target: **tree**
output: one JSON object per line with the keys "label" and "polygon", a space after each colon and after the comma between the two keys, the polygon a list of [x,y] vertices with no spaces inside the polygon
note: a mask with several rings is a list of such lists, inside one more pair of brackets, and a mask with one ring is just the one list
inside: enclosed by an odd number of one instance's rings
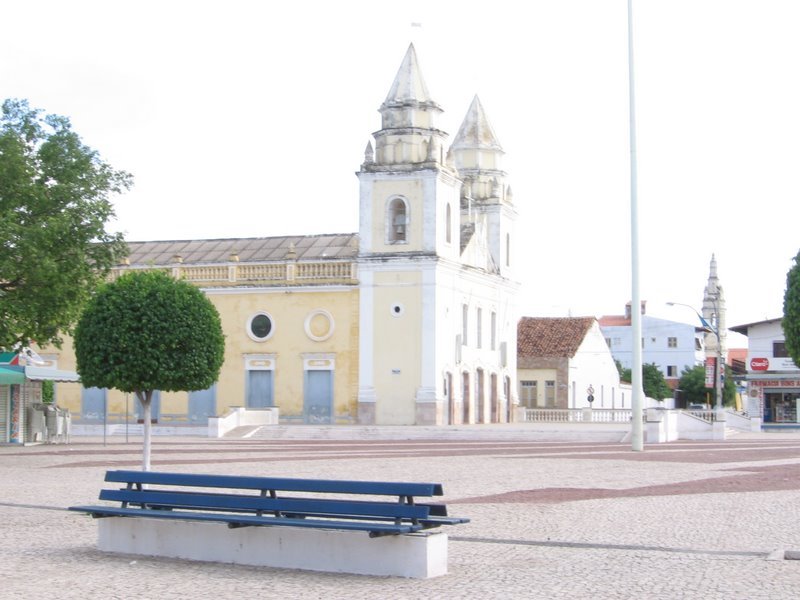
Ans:
{"label": "tree", "polygon": [[34,340],[40,344],[60,344],[60,333],[71,330],[92,292],[127,251],[121,233],[106,233],[106,224],[115,215],[109,197],[128,188],[132,182],[129,174],[112,169],[72,130],[68,118],[52,115],[44,116],[22,100],[5,100],[0,117],[0,299],[0,346],[8,349]]}
{"label": "tree", "polygon": [[630,383],[630,379],[631,375],[630,370],[623,367],[622,363],[617,359],[615,359],[614,362],[618,372],[621,381],[624,381]]}
{"label": "tree", "polygon": [[[685,404],[689,404],[693,403],[715,405],[714,389],[705,386],[706,371],[704,365],[697,365],[691,368],[684,368],[679,381],[678,387],[683,394]],[[733,405],[735,401],[736,387],[729,367],[726,364],[723,388],[723,405]]]}
{"label": "tree", "polygon": [[[663,375],[655,363],[642,364],[642,385],[644,393],[647,397],[653,398],[659,401],[672,396],[672,391],[667,384]],[[626,382],[632,382],[632,370],[629,368],[623,368],[620,362],[616,361],[617,367],[620,374],[620,380]]]}
{"label": "tree", "polygon": [[660,401],[668,397],[672,397],[672,390],[666,382],[663,374],[655,363],[643,364],[642,371],[642,385],[646,396]]}
{"label": "tree", "polygon": [[784,335],[785,347],[794,364],[800,366],[800,252],[793,258],[794,264],[787,274],[787,281],[784,297],[782,327]]}
{"label": "tree", "polygon": [[88,304],[77,325],[74,338],[77,370],[85,387],[114,388],[135,395],[141,404],[144,420],[143,470],[150,470],[151,438],[151,402],[154,391],[186,391],[207,389],[217,380],[224,356],[224,339],[219,314],[209,299],[197,288],[186,282],[177,280],[160,271],[128,272],[115,281],[102,286]]}

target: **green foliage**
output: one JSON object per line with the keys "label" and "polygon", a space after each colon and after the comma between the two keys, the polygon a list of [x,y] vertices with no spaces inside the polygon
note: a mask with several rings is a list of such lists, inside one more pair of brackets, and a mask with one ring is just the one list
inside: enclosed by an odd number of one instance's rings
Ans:
{"label": "green foliage", "polygon": [[787,274],[786,290],[784,296],[782,327],[784,335],[786,350],[796,365],[800,365],[800,252],[793,258],[794,264]]}
{"label": "green foliage", "polygon": [[[672,396],[672,390],[667,384],[662,373],[654,363],[650,363],[642,365],[642,386],[645,396],[659,400]],[[620,380],[628,383],[632,382],[632,370],[629,368],[623,368],[619,361],[615,361],[620,375]]]}
{"label": "green foliage", "polygon": [[120,234],[110,234],[105,231],[106,223],[115,215],[109,197],[128,188],[132,179],[127,173],[114,170],[100,159],[95,151],[83,144],[66,118],[53,115],[42,116],[41,111],[32,109],[23,100],[5,100],[0,117],[0,305],[0,347],[10,348],[19,343],[26,346],[33,339],[41,345],[60,342],[59,331],[70,331],[91,294],[127,250]]}
{"label": "green foliage", "polygon": [[53,380],[43,380],[42,383],[42,402],[46,404],[52,404],[54,400],[54,394],[55,388]]}
{"label": "green foliage", "polygon": [[[679,382],[678,387],[683,393],[685,404],[695,403],[706,404],[712,407],[716,405],[716,400],[714,396],[714,389],[705,387],[705,367],[702,365],[697,365],[691,368],[685,368],[682,373]],[[730,370],[726,364],[725,371],[725,375],[723,387],[723,406],[729,406],[735,404],[736,387]]]}
{"label": "green foliage", "polygon": [[223,361],[224,341],[219,315],[215,307],[200,290],[186,282],[178,281],[159,271],[128,272],[114,282],[102,286],[87,306],[76,327],[74,339],[78,372],[85,387],[113,388],[126,392],[140,393],[154,390],[181,391],[206,389],[216,381]]}
{"label": "green foliage", "polygon": [[665,398],[672,397],[673,393],[671,389],[666,382],[663,374],[659,369],[656,364],[652,363],[642,365],[642,386],[646,396],[658,400],[662,400]]}
{"label": "green foliage", "polygon": [[630,369],[625,369],[622,364],[618,359],[615,359],[614,362],[618,372],[621,381],[629,382],[631,381],[630,374]]}

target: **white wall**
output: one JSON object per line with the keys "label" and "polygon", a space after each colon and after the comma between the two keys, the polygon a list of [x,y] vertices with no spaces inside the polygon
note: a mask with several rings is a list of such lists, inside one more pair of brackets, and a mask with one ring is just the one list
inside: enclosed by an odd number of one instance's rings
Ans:
{"label": "white wall", "polygon": [[754,371],[751,365],[752,359],[767,359],[769,363],[767,371],[796,371],[800,370],[789,357],[774,357],[773,348],[773,342],[785,340],[781,320],[777,319],[751,325],[748,329],[748,348],[747,367],[750,372]]}
{"label": "white wall", "polygon": [[612,395],[614,399],[614,407],[620,407],[621,401],[621,393],[619,376],[613,357],[598,323],[595,321],[585,337],[574,357],[570,360],[569,373],[569,384],[570,388],[569,407],[574,408],[588,407],[587,390],[591,386],[594,390],[594,402],[590,405],[594,408],[612,408]]}

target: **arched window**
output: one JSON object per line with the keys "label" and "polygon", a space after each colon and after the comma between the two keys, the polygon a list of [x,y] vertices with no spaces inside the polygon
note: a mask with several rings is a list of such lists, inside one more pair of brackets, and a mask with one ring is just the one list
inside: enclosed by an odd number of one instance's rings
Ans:
{"label": "arched window", "polygon": [[405,199],[396,196],[389,201],[387,209],[387,225],[386,238],[388,243],[403,243],[407,242],[407,231],[409,222],[408,213],[408,207]]}

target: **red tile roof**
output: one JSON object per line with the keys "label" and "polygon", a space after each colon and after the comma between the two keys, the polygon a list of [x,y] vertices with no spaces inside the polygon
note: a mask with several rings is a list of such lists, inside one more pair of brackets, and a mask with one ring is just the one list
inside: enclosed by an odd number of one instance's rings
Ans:
{"label": "red tile roof", "polygon": [[518,324],[518,357],[573,357],[596,319],[592,317],[558,318],[543,318],[523,317]]}
{"label": "red tile roof", "polygon": [[631,326],[631,318],[624,315],[606,315],[599,318],[599,323],[601,327],[614,326]]}

